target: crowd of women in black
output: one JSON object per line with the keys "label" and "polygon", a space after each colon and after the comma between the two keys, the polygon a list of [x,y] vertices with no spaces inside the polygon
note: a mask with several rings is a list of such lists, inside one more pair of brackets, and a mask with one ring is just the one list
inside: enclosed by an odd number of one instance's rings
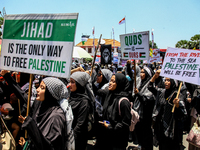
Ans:
{"label": "crowd of women in black", "polygon": [[[0,94],[1,113],[5,116],[12,116],[5,120],[16,141],[17,149],[23,149],[25,143],[29,142],[29,149],[40,150],[46,149],[55,150],[63,150],[68,149],[83,150],[87,149],[87,141],[90,139],[94,140],[94,145],[93,149],[99,150],[103,149],[107,150],[125,150],[129,142],[136,144],[143,150],[153,150],[153,146],[158,146],[160,150],[179,150],[182,143],[183,132],[188,132],[200,113],[200,98],[198,86],[187,83],[183,83],[179,97],[176,97],[180,81],[168,78],[164,78],[159,75],[161,70],[157,68],[153,68],[152,65],[136,65],[135,76],[131,61],[127,61],[126,65],[123,69],[117,68],[106,69],[97,65],[93,70],[85,70],[81,67],[72,68],[71,75],[69,79],[58,78],[35,75],[35,79],[32,88],[31,107],[28,115],[26,115],[27,108],[28,94],[27,78],[21,72],[21,80],[17,82],[10,72],[3,70],[1,71]],[[131,108],[139,115],[139,120],[136,124],[133,132],[129,130],[132,120]],[[8,103],[15,109],[7,109],[2,106]],[[188,150],[192,150],[199,149],[190,144]],[[25,139],[24,130],[27,130],[28,136]],[[175,106],[174,113],[171,109]],[[18,107],[18,99],[20,103],[20,107]]]}

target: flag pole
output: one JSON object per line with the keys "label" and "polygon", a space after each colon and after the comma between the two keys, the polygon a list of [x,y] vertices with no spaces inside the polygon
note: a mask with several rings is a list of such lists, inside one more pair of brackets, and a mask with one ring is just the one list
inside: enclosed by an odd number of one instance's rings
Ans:
{"label": "flag pole", "polygon": [[98,42],[97,47],[95,51],[95,55],[94,55],[92,64],[90,76],[92,76],[94,66],[96,58],[96,54],[99,48],[99,47],[101,40],[102,34],[101,34]]}
{"label": "flag pole", "polygon": [[[126,34],[126,18],[125,18],[125,34]],[[126,17],[126,16],[125,16]]]}

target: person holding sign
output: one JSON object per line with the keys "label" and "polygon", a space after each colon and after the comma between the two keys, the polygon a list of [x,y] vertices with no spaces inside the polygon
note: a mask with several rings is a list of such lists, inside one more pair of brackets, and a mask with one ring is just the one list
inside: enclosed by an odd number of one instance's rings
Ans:
{"label": "person holding sign", "polygon": [[136,88],[134,87],[133,97],[134,101],[133,107],[138,113],[140,117],[140,120],[136,125],[135,129],[138,140],[139,146],[140,144],[142,148],[150,150],[153,150],[153,136],[151,128],[152,118],[152,113],[154,105],[155,99],[153,95],[148,89],[148,85],[153,74],[153,71],[149,68],[144,66],[142,70],[141,68],[140,77],[136,78]]}
{"label": "person holding sign", "polygon": [[[64,83],[58,79],[52,77],[48,77],[43,79],[38,89],[37,90],[37,96],[33,106],[33,112],[32,116],[22,117],[24,116],[19,116],[19,120],[22,124],[22,129],[26,129],[30,137],[31,141],[30,149],[39,150],[49,149],[52,150],[65,150],[66,148],[66,119],[65,114],[59,103],[62,100],[67,99],[68,95],[68,91]],[[18,142],[21,144],[23,140],[22,139]]]}
{"label": "person holding sign", "polygon": [[[165,89],[161,88],[155,88],[154,84],[155,80],[159,77],[160,71],[161,70],[157,70],[157,71],[153,77],[151,79],[148,88],[156,97],[156,101],[152,116],[153,118],[153,122],[152,127],[157,138],[159,147],[159,150],[176,150],[180,149],[179,140],[179,126],[178,122],[182,119],[187,115],[184,102],[181,93],[177,99],[176,97],[177,95],[177,91],[178,83],[175,79],[165,78]],[[172,109],[175,104],[175,109],[172,113]]]}

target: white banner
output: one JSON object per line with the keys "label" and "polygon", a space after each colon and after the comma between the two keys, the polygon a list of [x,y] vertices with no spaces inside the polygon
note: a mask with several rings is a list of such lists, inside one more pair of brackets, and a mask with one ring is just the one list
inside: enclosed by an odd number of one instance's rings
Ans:
{"label": "white banner", "polygon": [[21,72],[59,77],[67,78],[70,76],[72,56],[74,43],[75,33],[77,22],[78,16],[77,12],[73,14],[34,14],[12,15],[6,15],[4,23],[4,32],[3,37],[1,54],[0,61],[0,69]]}
{"label": "white banner", "polygon": [[160,56],[159,49],[154,49],[153,52],[153,57],[150,56],[149,59],[149,63],[156,62],[160,62]]}
{"label": "white banner", "polygon": [[195,50],[191,50],[174,48],[168,48],[166,52],[162,68],[161,73],[160,75],[166,77],[194,84],[199,85],[200,85],[200,51]]}
{"label": "white banner", "polygon": [[140,32],[136,33],[136,32],[129,34],[120,35],[121,51],[122,55],[122,59],[130,59],[145,60],[149,60],[149,31],[144,31],[146,32]]}

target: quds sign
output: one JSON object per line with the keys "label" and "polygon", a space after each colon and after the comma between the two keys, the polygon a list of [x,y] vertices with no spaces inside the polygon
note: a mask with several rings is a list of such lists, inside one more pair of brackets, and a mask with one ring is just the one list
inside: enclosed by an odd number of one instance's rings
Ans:
{"label": "quds sign", "polygon": [[121,50],[122,58],[124,59],[128,59],[145,60],[149,60],[149,31],[146,31],[142,32],[135,32],[130,34],[126,34],[120,35]]}

